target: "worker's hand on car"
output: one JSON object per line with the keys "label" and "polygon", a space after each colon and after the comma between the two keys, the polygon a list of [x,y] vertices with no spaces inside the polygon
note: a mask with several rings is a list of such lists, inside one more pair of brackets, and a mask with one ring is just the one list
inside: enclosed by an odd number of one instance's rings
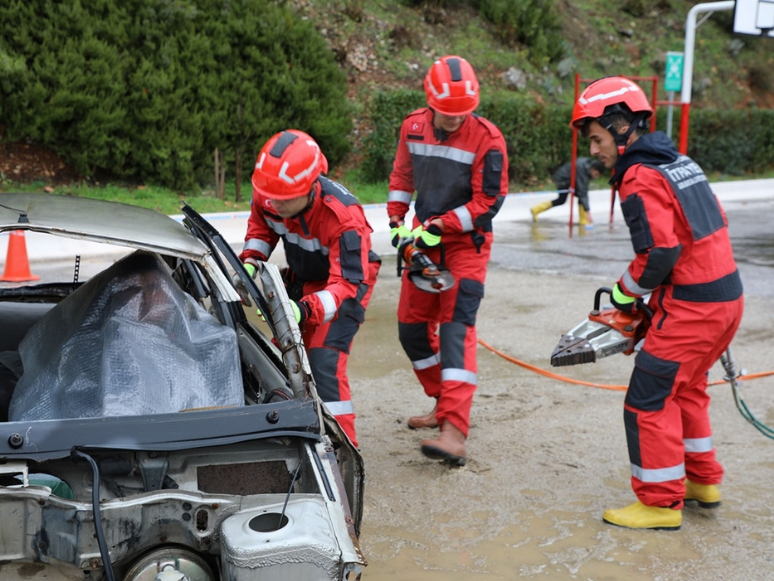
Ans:
{"label": "worker's hand on car", "polygon": [[[242,303],[248,306],[252,304],[248,290],[241,278],[239,273],[235,272],[232,278],[232,284],[242,300]],[[249,274],[251,278],[255,279],[257,270],[256,266],[250,263],[244,263],[243,266],[244,270]]]}
{"label": "worker's hand on car", "polygon": [[618,283],[616,283],[613,288],[611,295],[611,301],[614,307],[624,312],[631,313],[636,312],[636,298],[625,294]]}
{"label": "worker's hand on car", "polygon": [[398,248],[406,241],[404,240],[411,238],[412,234],[411,230],[402,222],[391,221],[389,224],[391,241],[393,247]]}
{"label": "worker's hand on car", "polygon": [[427,227],[420,225],[411,232],[411,235],[414,240],[414,246],[421,249],[427,249],[437,246],[441,241],[442,230],[436,223],[430,223]]}
{"label": "worker's hand on car", "polygon": [[[290,300],[291,307],[293,311],[297,324],[301,325],[308,319],[311,314],[311,309],[306,301],[298,301]],[[255,313],[260,317],[261,321],[266,322],[265,316],[259,308]]]}
{"label": "worker's hand on car", "polygon": [[308,303],[304,300],[298,301],[291,300],[290,302],[297,322],[300,326],[307,321],[311,314],[311,309]]}

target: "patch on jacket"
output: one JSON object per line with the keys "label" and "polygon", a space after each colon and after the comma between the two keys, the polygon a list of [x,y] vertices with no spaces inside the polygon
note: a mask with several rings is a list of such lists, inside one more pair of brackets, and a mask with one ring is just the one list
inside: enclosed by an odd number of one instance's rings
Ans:
{"label": "patch on jacket", "polygon": [[425,139],[423,134],[424,128],[424,122],[412,121],[408,129],[407,137],[408,139],[421,141]]}

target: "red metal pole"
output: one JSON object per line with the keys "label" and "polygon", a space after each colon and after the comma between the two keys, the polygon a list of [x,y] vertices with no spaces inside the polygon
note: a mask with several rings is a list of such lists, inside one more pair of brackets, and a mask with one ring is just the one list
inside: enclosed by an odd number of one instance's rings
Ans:
{"label": "red metal pole", "polygon": [[658,77],[654,75],[653,79],[651,104],[653,111],[653,115],[650,129],[650,133],[656,131],[657,107],[658,85]]}
{"label": "red metal pole", "polygon": [[[576,178],[576,163],[577,157],[578,135],[577,129],[573,129],[572,143],[571,162],[570,190],[569,203],[570,207],[569,224],[569,237],[572,238],[573,232],[573,227],[574,197]],[[580,92],[580,73],[575,73],[575,98],[573,102],[577,102]]]}
{"label": "red metal pole", "polygon": [[680,130],[678,151],[683,155],[687,155],[688,139],[690,108],[690,103],[681,103],[681,115]]}

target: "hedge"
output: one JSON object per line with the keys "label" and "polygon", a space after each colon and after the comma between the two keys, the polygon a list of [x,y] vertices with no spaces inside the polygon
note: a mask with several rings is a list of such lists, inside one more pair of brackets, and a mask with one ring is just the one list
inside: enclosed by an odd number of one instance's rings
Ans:
{"label": "hedge", "polygon": [[347,153],[352,122],[350,108],[346,100],[346,78],[312,22],[301,20],[278,0],[97,0],[90,2],[53,2],[49,0],[6,0],[0,4],[0,121],[10,142],[28,139],[52,148],[85,177],[103,172],[112,176],[150,182],[183,190],[212,175],[213,152],[217,147],[231,163],[239,152],[244,170],[252,167],[258,149],[270,135],[289,127],[305,130],[315,137],[333,165]]}
{"label": "hedge", "polygon": [[[511,181],[517,184],[529,183],[536,176],[547,178],[553,170],[571,157],[572,133],[568,125],[571,117],[571,107],[544,105],[519,94],[503,93],[490,96],[483,95],[477,112],[497,125],[503,133],[508,149]],[[752,109],[735,111],[698,109],[691,111],[688,155],[695,159],[706,171],[732,175],[754,174],[774,169],[774,110]],[[404,116],[416,108],[425,106],[424,92],[419,91],[396,90],[375,93],[370,101],[369,110],[372,129],[364,141],[364,160],[361,167],[364,178],[370,181],[379,181],[387,179],[391,170],[401,122]],[[658,111],[657,128],[664,131],[667,121],[666,111]],[[676,140],[680,124],[680,111],[676,110],[673,119],[673,136]],[[580,137],[578,147],[578,155],[588,155],[588,141]]]}

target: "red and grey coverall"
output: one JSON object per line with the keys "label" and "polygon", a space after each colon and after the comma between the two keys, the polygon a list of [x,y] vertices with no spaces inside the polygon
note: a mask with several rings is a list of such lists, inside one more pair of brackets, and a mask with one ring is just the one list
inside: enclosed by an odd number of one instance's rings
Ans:
{"label": "red and grey coverall", "polygon": [[318,393],[322,400],[357,447],[355,420],[347,371],[347,361],[353,339],[363,321],[380,265],[380,259],[371,249],[370,235],[372,230],[357,199],[340,184],[320,176],[315,189],[311,206],[298,215],[284,219],[274,213],[270,200],[254,191],[245,244],[239,259],[266,261],[282,237],[288,268],[284,275],[289,296],[292,300],[307,302],[311,311],[302,331]]}
{"label": "red and grey coverall", "polygon": [[427,396],[438,398],[436,416],[441,426],[446,419],[467,436],[472,398],[477,385],[476,336],[475,321],[480,302],[484,295],[484,285],[493,236],[491,220],[502,205],[508,186],[507,156],[504,138],[498,128],[486,119],[472,114],[467,116],[459,129],[450,134],[433,130],[433,110],[424,107],[408,115],[402,124],[399,142],[389,185],[388,216],[404,219],[416,190],[414,226],[439,217],[444,225],[441,245],[426,251],[430,259],[447,267],[458,282],[453,288],[437,294],[419,290],[404,273],[398,310],[399,339]]}
{"label": "red and grey coverall", "polygon": [[707,373],[728,347],[741,321],[743,310],[743,288],[734,258],[725,215],[702,170],[694,161],[676,151],[671,140],[660,131],[639,138],[617,160],[615,172],[622,210],[629,229],[636,256],[618,282],[625,294],[636,298],[651,292],[649,304],[655,314],[641,351],[637,355],[624,406],[624,417],[632,475],[632,487],[641,502],[648,506],[681,508],[685,494],[684,479],[708,485],[721,483],[723,470],[715,455],[708,412]]}

